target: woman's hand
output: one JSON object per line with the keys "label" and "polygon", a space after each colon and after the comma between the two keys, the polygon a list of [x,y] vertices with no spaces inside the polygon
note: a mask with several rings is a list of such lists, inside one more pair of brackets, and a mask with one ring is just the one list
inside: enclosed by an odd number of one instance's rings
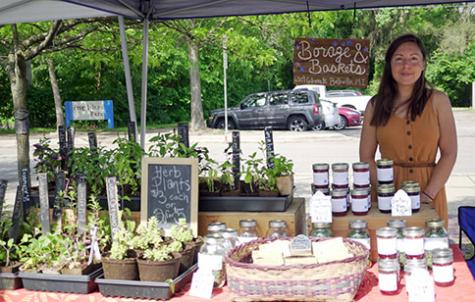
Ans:
{"label": "woman's hand", "polygon": [[420,197],[420,202],[426,204],[431,204],[432,208],[434,208],[434,198],[427,193],[425,192],[421,192]]}

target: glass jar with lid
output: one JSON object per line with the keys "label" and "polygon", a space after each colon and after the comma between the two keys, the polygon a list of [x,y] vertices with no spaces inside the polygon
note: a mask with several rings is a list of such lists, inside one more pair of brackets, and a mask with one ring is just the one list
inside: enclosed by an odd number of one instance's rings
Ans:
{"label": "glass jar with lid", "polygon": [[424,229],[420,227],[407,227],[403,229],[404,241],[404,250],[406,254],[406,259],[416,258],[420,259],[424,258]]}
{"label": "glass jar with lid", "polygon": [[367,221],[363,220],[354,220],[349,222],[349,232],[347,237],[352,240],[362,243],[366,248],[371,249],[370,238],[368,230],[368,225]]}
{"label": "glass jar with lid", "polygon": [[316,186],[315,184],[311,184],[312,195],[316,193],[317,191],[321,191],[324,195],[328,196],[330,195],[330,191],[329,186],[325,186],[319,187],[321,186]]}
{"label": "glass jar with lid", "polygon": [[385,259],[383,258],[397,259],[397,229],[390,227],[384,227],[377,229],[376,233],[377,239],[377,249],[379,258]]}
{"label": "glass jar with lid", "polygon": [[394,196],[395,190],[394,184],[390,183],[392,184],[385,184],[379,185],[377,190],[378,192],[378,208],[381,213],[391,213],[391,201]]}
{"label": "glass jar with lid", "polygon": [[238,240],[239,238],[239,243],[246,243],[253,240],[257,239],[257,224],[256,220],[252,219],[241,219],[239,223],[240,226]]}
{"label": "glass jar with lid", "polygon": [[270,220],[268,224],[268,228],[267,235],[268,238],[284,238],[288,237],[288,230],[286,221],[282,220]]}
{"label": "glass jar with lid", "polygon": [[326,163],[316,163],[312,165],[313,171],[313,184],[317,186],[318,187],[328,187],[329,185],[329,165]]}
{"label": "glass jar with lid", "polygon": [[369,210],[369,193],[368,189],[362,188],[356,188],[351,191],[351,209],[353,214],[359,216],[367,215]]}
{"label": "glass jar with lid", "polygon": [[378,259],[378,286],[382,294],[387,295],[395,295],[399,293],[400,289],[400,277],[399,272],[400,268],[399,263],[394,259],[390,259],[387,258],[383,259]]}
{"label": "glass jar with lid", "polygon": [[347,214],[348,206],[347,196],[348,190],[346,189],[335,189],[331,192],[332,214],[335,216],[344,216]]}
{"label": "glass jar with lid", "polygon": [[404,253],[404,239],[403,230],[406,226],[406,224],[405,220],[399,219],[392,219],[387,222],[387,226],[393,228],[397,230],[396,244],[396,248],[399,254]]}
{"label": "glass jar with lid", "polygon": [[428,219],[426,222],[426,231],[424,237],[424,248],[427,252],[437,248],[448,248],[449,246],[448,234],[444,227],[444,221],[440,219]]}
{"label": "glass jar with lid", "polygon": [[219,233],[225,230],[226,229],[226,225],[225,223],[216,221],[216,222],[209,223],[207,228],[208,234],[216,233]]}
{"label": "glass jar with lid", "polygon": [[453,285],[454,281],[453,256],[453,251],[449,248],[444,248],[440,249],[436,249],[432,250],[432,269],[434,280],[436,285],[446,287],[444,286],[449,286]]}
{"label": "glass jar with lid", "polygon": [[369,187],[370,183],[370,179],[369,164],[365,162],[357,162],[352,164],[353,172],[353,182],[354,188],[365,188]]}
{"label": "glass jar with lid", "polygon": [[226,252],[232,249],[238,245],[238,235],[236,230],[232,228],[226,228],[225,230],[221,232],[222,235],[224,240],[224,244]]}
{"label": "glass jar with lid", "polygon": [[416,269],[422,269],[427,270],[427,266],[425,258],[414,258],[412,259],[406,259],[404,266],[404,272],[406,276],[410,276],[413,270],[414,271]]}
{"label": "glass jar with lid", "polygon": [[349,186],[349,179],[348,175],[349,165],[346,163],[335,163],[331,165],[332,169],[332,182],[333,188],[348,188]]}
{"label": "glass jar with lid", "polygon": [[420,209],[420,188],[418,184],[416,183],[407,183],[406,185],[402,187],[405,192],[407,193],[411,200],[411,203],[412,213],[417,213]]}
{"label": "glass jar with lid", "polygon": [[310,234],[311,237],[320,238],[329,238],[333,236],[332,230],[331,227],[331,223],[320,222],[316,222],[312,224],[312,230]]}
{"label": "glass jar with lid", "polygon": [[376,161],[377,171],[377,178],[378,184],[387,184],[392,183],[394,179],[393,172],[393,160],[387,159],[381,159]]}
{"label": "glass jar with lid", "polygon": [[204,243],[199,252],[198,257],[198,265],[199,269],[211,270],[214,276],[214,287],[219,288],[223,286],[226,280],[223,262],[225,253],[225,245],[223,236],[219,233],[214,233],[207,235],[204,239]]}

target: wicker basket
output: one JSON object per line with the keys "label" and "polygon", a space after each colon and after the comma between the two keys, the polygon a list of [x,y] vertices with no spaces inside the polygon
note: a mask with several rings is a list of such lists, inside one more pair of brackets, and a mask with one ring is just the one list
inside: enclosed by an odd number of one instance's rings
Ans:
{"label": "wicker basket", "polygon": [[[258,265],[251,263],[251,251],[258,249],[259,244],[272,241],[267,239],[260,239],[241,245],[229,252],[225,259],[228,286],[233,295],[233,301],[353,301],[366,271],[369,251],[360,243],[346,239],[343,241],[351,253],[356,256],[341,261],[337,261],[321,264],[290,265],[270,266]],[[312,239],[313,242],[319,239]]]}

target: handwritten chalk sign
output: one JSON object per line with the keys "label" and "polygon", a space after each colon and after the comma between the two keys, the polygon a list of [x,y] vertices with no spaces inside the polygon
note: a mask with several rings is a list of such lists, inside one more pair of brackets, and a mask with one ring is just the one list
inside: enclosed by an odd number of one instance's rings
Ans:
{"label": "handwritten chalk sign", "polygon": [[87,228],[87,220],[86,211],[87,213],[86,204],[86,183],[84,175],[79,175],[77,181],[77,200],[78,222],[78,234],[82,234],[86,232]]}
{"label": "handwritten chalk sign", "polygon": [[178,124],[178,134],[180,138],[180,141],[187,147],[189,147],[189,133],[188,124]]}
{"label": "handwritten chalk sign", "polygon": [[40,211],[40,218],[42,229],[42,234],[46,234],[50,232],[49,209],[48,185],[47,177],[47,173],[41,173],[39,174],[38,175],[39,189]]}
{"label": "handwritten chalk sign", "polygon": [[21,171],[21,181],[20,183],[22,195],[23,205],[23,209],[24,213],[28,210],[31,205],[31,200],[30,196],[31,196],[30,190],[31,184],[30,177],[29,168],[22,168]]}
{"label": "handwritten chalk sign", "polygon": [[265,137],[266,154],[267,160],[267,166],[272,169],[274,166],[273,158],[274,156],[274,146],[273,139],[272,128],[270,127],[265,127],[264,131]]}
{"label": "handwritten chalk sign", "polygon": [[5,199],[6,189],[7,189],[8,181],[6,180],[1,179],[0,182],[0,218],[1,216],[3,211],[3,207]]}
{"label": "handwritten chalk sign", "polygon": [[96,133],[94,132],[89,132],[88,134],[88,138],[89,146],[90,150],[96,150],[97,148],[97,140]]}
{"label": "handwritten chalk sign", "polygon": [[233,166],[232,171],[234,177],[235,187],[236,188],[240,188],[240,132],[238,131],[233,131],[232,134],[232,162]]}
{"label": "handwritten chalk sign", "polygon": [[158,219],[159,223],[166,231],[170,229],[172,225],[177,224],[180,218],[185,218],[196,237],[197,233],[198,195],[198,159],[194,158],[160,158],[144,157],[142,161],[141,213],[141,221],[146,221],[149,217],[154,216]]}
{"label": "handwritten chalk sign", "polygon": [[117,186],[117,181],[116,177],[106,177],[106,185],[108,204],[109,214],[112,234],[112,238],[119,230],[119,204]]}
{"label": "handwritten chalk sign", "polygon": [[367,87],[368,83],[369,65],[369,57],[370,53],[369,40],[365,39],[325,39],[303,38],[296,38],[294,45],[294,53],[293,68],[294,82],[296,85],[303,84],[316,84],[330,86],[361,87],[362,88]]}

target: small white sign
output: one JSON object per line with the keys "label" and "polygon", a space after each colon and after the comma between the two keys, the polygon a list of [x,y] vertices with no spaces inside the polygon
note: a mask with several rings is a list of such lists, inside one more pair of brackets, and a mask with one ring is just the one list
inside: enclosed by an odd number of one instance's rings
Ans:
{"label": "small white sign", "polygon": [[312,223],[320,222],[327,223],[332,223],[332,208],[331,197],[324,195],[321,191],[317,191],[311,198],[310,203],[310,214]]}
{"label": "small white sign", "polygon": [[72,101],[73,116],[74,120],[101,120],[105,119],[104,114],[104,101]]}
{"label": "small white sign", "polygon": [[428,271],[424,269],[416,269],[411,272],[411,274],[407,279],[406,286],[409,298],[409,302],[435,302],[435,297],[434,282]]}
{"label": "small white sign", "polygon": [[204,269],[200,269],[193,274],[189,295],[191,296],[208,299],[211,299],[212,295],[213,288],[214,282],[214,276],[210,270]]}
{"label": "small white sign", "polygon": [[411,216],[412,214],[412,203],[410,198],[405,191],[401,190],[398,190],[394,196],[391,201],[391,210],[392,216]]}

